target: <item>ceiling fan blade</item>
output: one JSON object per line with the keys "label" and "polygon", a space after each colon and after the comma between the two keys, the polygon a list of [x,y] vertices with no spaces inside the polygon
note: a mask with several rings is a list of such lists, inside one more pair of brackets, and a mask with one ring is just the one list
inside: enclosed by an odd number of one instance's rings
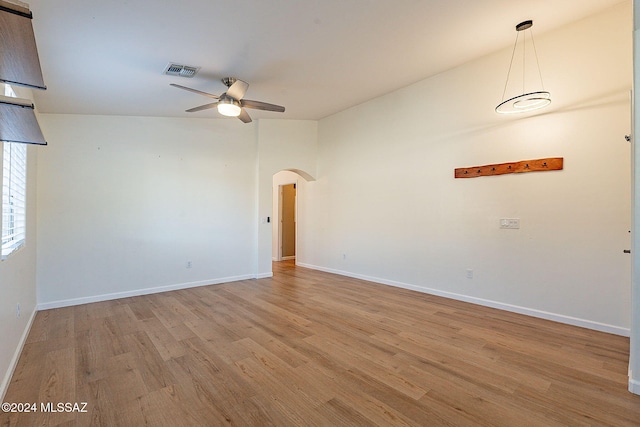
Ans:
{"label": "ceiling fan blade", "polygon": [[196,107],[186,110],[184,111],[189,112],[195,112],[204,110],[214,108],[217,106],[218,102],[213,102],[215,103],[206,104]]}
{"label": "ceiling fan blade", "polygon": [[205,96],[215,99],[219,99],[219,96],[212,94],[207,93],[196,89],[194,89],[177,84],[171,83],[170,86],[176,87],[185,90],[195,93]]}
{"label": "ceiling fan blade", "polygon": [[241,121],[245,123],[249,123],[253,121],[245,109],[241,109],[241,112],[239,116],[238,117]]}
{"label": "ceiling fan blade", "polygon": [[285,112],[285,107],[273,104],[271,104],[259,101],[249,100],[241,100],[241,104],[243,107],[262,110],[278,112]]}
{"label": "ceiling fan blade", "polygon": [[237,100],[241,100],[245,94],[249,86],[248,83],[241,80],[236,80],[228,89],[226,92],[227,95]]}

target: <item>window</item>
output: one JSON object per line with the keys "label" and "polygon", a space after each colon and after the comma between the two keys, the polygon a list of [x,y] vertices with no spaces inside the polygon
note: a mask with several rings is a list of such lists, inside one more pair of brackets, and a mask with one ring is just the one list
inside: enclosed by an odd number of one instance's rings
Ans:
{"label": "window", "polygon": [[26,218],[26,168],[27,152],[25,144],[4,142],[3,147],[3,168],[2,191],[2,237],[1,256],[3,260],[11,253],[23,245],[25,240]]}
{"label": "window", "polygon": [[4,86],[4,95],[10,97],[17,97],[12,87],[8,84],[4,84],[1,86]]}

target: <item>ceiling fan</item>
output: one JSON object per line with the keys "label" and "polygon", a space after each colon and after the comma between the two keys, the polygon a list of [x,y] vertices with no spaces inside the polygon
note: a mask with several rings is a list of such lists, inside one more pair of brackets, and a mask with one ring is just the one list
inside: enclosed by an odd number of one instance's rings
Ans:
{"label": "ceiling fan", "polygon": [[176,87],[185,90],[218,100],[212,103],[206,104],[186,110],[186,112],[195,112],[216,107],[219,113],[226,116],[234,117],[238,117],[242,122],[247,123],[253,121],[245,109],[250,108],[254,109],[278,112],[285,112],[285,107],[264,102],[245,99],[243,98],[249,86],[247,82],[231,77],[227,77],[222,79],[223,84],[228,87],[227,91],[218,96],[216,95],[180,85],[171,83],[170,86]]}

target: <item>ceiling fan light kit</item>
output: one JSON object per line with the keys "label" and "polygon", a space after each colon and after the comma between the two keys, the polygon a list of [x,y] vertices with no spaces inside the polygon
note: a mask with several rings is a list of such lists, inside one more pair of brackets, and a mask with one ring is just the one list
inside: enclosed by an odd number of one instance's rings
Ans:
{"label": "ceiling fan light kit", "polygon": [[239,102],[229,97],[221,97],[217,104],[217,109],[220,114],[225,116],[232,117],[238,117],[242,111]]}
{"label": "ceiling fan light kit", "polygon": [[[551,103],[551,97],[549,92],[544,89],[543,82],[532,32],[533,20],[528,20],[520,23],[515,27],[517,33],[505,83],[502,100],[495,109],[496,112],[502,114],[515,114],[533,111],[546,107]],[[511,75],[511,72],[514,61],[516,49],[518,45],[518,41],[521,31],[523,35],[522,48],[522,94],[504,100]],[[531,45],[532,45],[540,84],[540,90],[530,91],[525,91],[526,53],[526,30],[529,30]]]}
{"label": "ceiling fan light kit", "polygon": [[249,123],[253,120],[246,111],[246,108],[256,109],[275,112],[285,112],[285,107],[264,102],[244,99],[244,96],[249,86],[247,82],[231,77],[227,77],[222,79],[223,84],[228,87],[227,91],[219,96],[173,83],[169,85],[175,87],[211,98],[215,99],[218,101],[185,110],[188,112],[196,112],[216,107],[218,111],[221,115],[232,117],[237,117],[244,123]]}

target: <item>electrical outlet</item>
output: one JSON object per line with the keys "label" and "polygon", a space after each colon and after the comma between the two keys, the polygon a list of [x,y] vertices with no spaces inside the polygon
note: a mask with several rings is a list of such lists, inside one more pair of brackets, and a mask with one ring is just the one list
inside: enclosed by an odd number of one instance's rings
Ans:
{"label": "electrical outlet", "polygon": [[187,261],[186,264],[186,268],[188,269],[192,268],[192,261]]}
{"label": "electrical outlet", "polygon": [[500,219],[500,228],[503,229],[519,229],[520,227],[520,219],[518,218],[502,218],[504,219]]}
{"label": "electrical outlet", "polygon": [[467,269],[466,272],[466,276],[468,279],[472,279],[473,277],[473,270],[471,269]]}
{"label": "electrical outlet", "polygon": [[16,308],[16,318],[20,318],[20,303],[17,303]]}

